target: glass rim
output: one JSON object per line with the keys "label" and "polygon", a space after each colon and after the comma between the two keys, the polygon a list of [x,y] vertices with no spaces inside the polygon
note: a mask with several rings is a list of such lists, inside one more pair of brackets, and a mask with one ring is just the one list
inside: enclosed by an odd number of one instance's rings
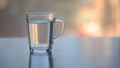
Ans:
{"label": "glass rim", "polygon": [[30,16],[28,15],[32,16],[30,15],[35,16],[33,15],[38,16],[46,16],[52,14],[54,16],[55,16],[55,12],[28,12],[27,11],[26,16]]}

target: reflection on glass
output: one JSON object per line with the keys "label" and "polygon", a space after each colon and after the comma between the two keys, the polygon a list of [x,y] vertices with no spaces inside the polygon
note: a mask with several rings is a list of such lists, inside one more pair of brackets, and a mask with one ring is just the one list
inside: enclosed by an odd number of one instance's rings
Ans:
{"label": "reflection on glass", "polygon": [[37,47],[43,47],[48,48],[49,42],[49,37],[50,23],[53,19],[54,18],[54,14],[53,13],[43,12],[29,12],[28,15],[28,23],[29,29],[30,41],[31,47],[34,47],[32,48]]}
{"label": "reflection on glass", "polygon": [[[31,45],[36,47],[41,45],[47,47],[48,47],[48,34],[49,36],[48,31],[48,26],[49,28],[48,24],[39,24],[33,23],[29,23],[30,35]],[[43,32],[43,30],[44,30],[44,31]]]}

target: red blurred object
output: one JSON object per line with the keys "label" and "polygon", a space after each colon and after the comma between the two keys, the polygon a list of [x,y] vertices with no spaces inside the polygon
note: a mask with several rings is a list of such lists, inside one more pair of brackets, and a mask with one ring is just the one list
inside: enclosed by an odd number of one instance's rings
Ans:
{"label": "red blurred object", "polygon": [[86,38],[90,37],[94,37],[90,34],[86,33],[86,32],[83,28],[79,28],[78,33],[79,36],[82,37]]}

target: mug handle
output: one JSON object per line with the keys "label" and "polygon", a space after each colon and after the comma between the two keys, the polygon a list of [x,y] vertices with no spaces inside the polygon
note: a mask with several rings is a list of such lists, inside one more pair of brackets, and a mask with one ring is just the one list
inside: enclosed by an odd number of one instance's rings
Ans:
{"label": "mug handle", "polygon": [[53,38],[54,40],[61,36],[63,33],[65,25],[63,21],[60,19],[55,19],[55,22],[63,24],[61,26],[61,28],[57,36],[55,38],[53,35]]}

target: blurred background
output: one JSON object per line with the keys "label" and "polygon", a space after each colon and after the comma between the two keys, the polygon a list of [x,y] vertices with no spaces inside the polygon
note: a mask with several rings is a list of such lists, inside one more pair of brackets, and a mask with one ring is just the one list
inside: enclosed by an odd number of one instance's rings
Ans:
{"label": "blurred background", "polygon": [[120,15],[120,9],[119,0],[73,0],[51,0],[30,0],[9,0],[0,0],[0,37],[23,37],[27,36],[26,28],[25,13],[34,11],[37,12],[55,12],[56,16],[57,17],[62,18],[65,22],[66,28],[65,26],[64,36],[67,37],[120,37],[120,19],[119,21]]}
{"label": "blurred background", "polygon": [[[120,18],[120,0],[0,0],[0,41],[1,39],[0,43],[0,68],[25,68],[27,67],[27,63],[25,63],[29,60],[23,60],[29,58],[24,56],[29,54],[28,53],[28,40],[24,39],[24,38],[28,37],[27,33],[26,22],[25,14],[28,12],[55,12],[57,18],[62,18],[65,23],[65,29],[62,38],[58,39],[54,44],[55,46],[53,47],[54,53],[55,64],[56,68],[120,68]],[[6,52],[5,48],[9,49]],[[57,27],[53,28],[57,30]],[[19,62],[17,60],[18,58]],[[23,47],[25,46],[26,48]],[[17,61],[12,61],[15,60]]]}

